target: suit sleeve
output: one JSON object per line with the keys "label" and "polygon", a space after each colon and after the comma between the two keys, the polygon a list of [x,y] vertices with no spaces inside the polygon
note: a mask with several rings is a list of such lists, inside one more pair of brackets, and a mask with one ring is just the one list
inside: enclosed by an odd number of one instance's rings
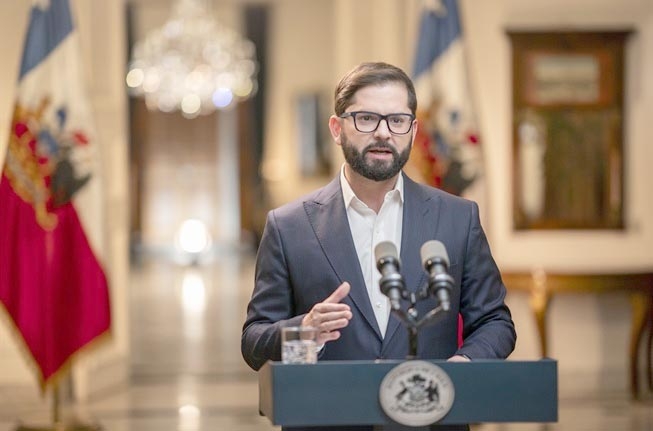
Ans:
{"label": "suit sleeve", "polygon": [[474,359],[500,359],[507,358],[514,348],[516,341],[516,334],[510,311],[505,303],[506,289],[502,281],[499,270],[492,256],[488,242],[480,223],[477,204],[472,202],[472,213],[470,219],[469,233],[465,251],[463,272],[461,286],[461,297],[460,310],[463,320],[463,346],[456,352]]}
{"label": "suit sleeve", "polygon": [[281,353],[280,328],[287,326],[299,326],[304,315],[294,316],[293,296],[286,258],[281,236],[276,222],[274,212],[270,212],[267,217],[266,223],[258,251],[255,272],[255,286],[247,310],[246,320],[244,324],[241,339],[241,352],[247,364],[255,370],[260,369],[267,360],[281,360]]}

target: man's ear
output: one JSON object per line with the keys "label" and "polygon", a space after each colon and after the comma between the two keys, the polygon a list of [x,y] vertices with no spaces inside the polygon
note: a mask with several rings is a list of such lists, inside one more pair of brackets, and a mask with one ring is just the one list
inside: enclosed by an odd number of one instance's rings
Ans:
{"label": "man's ear", "polygon": [[416,118],[414,121],[414,123],[412,129],[412,142],[414,142],[418,132],[419,124],[419,120]]}
{"label": "man's ear", "polygon": [[337,145],[341,145],[340,137],[342,129],[342,125],[339,117],[332,115],[329,119],[329,129],[332,137]]}

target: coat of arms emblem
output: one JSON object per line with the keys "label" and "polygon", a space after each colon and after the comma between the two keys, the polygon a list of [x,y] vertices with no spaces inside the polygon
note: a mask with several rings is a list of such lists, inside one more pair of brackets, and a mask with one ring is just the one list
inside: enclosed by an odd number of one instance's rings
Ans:
{"label": "coat of arms emblem", "polygon": [[454,399],[454,388],[451,380],[444,370],[436,365],[425,361],[407,361],[394,368],[386,375],[381,384],[379,395],[382,408],[389,417],[398,423],[409,426],[423,426],[435,423],[444,417],[452,407]]}

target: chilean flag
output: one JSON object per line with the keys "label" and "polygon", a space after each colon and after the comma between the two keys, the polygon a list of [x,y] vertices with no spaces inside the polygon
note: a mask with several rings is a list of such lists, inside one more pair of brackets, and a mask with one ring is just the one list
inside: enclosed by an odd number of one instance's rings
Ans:
{"label": "chilean flag", "polygon": [[482,208],[484,200],[483,160],[479,135],[470,91],[463,39],[463,31],[459,16],[459,3],[455,0],[426,0],[422,9],[419,32],[413,70],[413,77],[418,99],[420,127],[415,143],[415,150],[420,159],[417,163],[426,182],[452,193],[476,200]]}
{"label": "chilean flag", "polygon": [[92,120],[84,94],[79,57],[79,45],[68,0],[36,0],[31,10],[18,81],[18,86],[7,151],[0,181],[0,302],[37,371],[39,383],[43,389],[57,380],[68,368],[75,356],[103,335],[110,333],[111,320],[108,283],[101,262],[102,214],[98,162],[98,148],[93,135]]}
{"label": "chilean flag", "polygon": [[[413,70],[413,78],[420,108],[417,114],[420,122],[411,160],[419,169],[426,182],[454,194],[475,200],[483,210],[485,199],[485,183],[483,179],[483,158],[470,91],[458,4],[457,0],[425,0],[421,15],[419,32]],[[463,345],[463,321],[458,315],[458,345]]]}

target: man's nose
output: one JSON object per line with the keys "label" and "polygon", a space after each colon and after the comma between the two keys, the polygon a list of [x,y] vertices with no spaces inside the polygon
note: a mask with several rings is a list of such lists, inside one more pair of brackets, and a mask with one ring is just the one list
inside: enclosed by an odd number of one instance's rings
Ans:
{"label": "man's nose", "polygon": [[387,118],[383,118],[385,119],[381,119],[377,128],[375,131],[375,136],[383,137],[387,137],[391,136],[391,133],[389,127]]}

